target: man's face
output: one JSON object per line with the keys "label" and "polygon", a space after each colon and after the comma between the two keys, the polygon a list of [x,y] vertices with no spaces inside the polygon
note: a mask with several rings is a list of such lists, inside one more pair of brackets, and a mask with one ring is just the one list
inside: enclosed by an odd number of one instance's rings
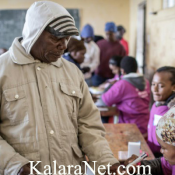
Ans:
{"label": "man's face", "polygon": [[34,58],[46,63],[56,62],[61,56],[64,52],[64,51],[67,47],[68,42],[69,38],[70,37],[59,38],[53,35],[46,31],[43,31],[43,32],[33,46],[31,50],[31,54]]}
{"label": "man's face", "polygon": [[170,165],[175,165],[175,146],[170,145],[164,142],[156,135],[157,140],[161,147],[161,148],[160,152],[164,155],[163,156],[165,159],[166,160],[168,161]]}
{"label": "man's face", "polygon": [[116,34],[114,32],[108,31],[109,32],[105,32],[107,41],[112,42],[116,41]]}

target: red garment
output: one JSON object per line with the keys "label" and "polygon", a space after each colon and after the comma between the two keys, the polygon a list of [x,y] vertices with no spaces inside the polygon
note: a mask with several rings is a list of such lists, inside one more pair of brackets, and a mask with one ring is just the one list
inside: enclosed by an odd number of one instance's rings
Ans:
{"label": "red garment", "polygon": [[125,50],[127,55],[129,54],[129,50],[128,43],[123,37],[120,41],[120,45],[121,43],[122,45],[123,46]]}
{"label": "red garment", "polygon": [[98,75],[105,78],[110,78],[114,77],[114,76],[112,72],[109,67],[109,59],[113,56],[125,56],[126,54],[125,50],[121,44],[117,40],[114,42],[110,42],[105,39],[103,40],[101,40],[97,42],[98,47],[99,45],[100,51],[100,64],[97,68],[95,72]]}
{"label": "red garment", "polygon": [[114,116],[110,117],[109,118],[108,123],[114,123]]}

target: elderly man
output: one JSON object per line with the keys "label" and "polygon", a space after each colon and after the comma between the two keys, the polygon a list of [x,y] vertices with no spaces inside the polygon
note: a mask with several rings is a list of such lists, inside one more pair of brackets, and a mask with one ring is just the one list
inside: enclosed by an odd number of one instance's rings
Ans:
{"label": "elderly man", "polygon": [[[51,174],[55,174],[55,167],[59,169],[61,165],[67,166],[70,165],[80,165],[84,155],[87,155],[91,164],[93,165],[92,161],[97,161],[96,167],[103,165],[111,164],[110,172],[115,172],[118,166],[118,162],[114,157],[104,136],[105,132],[101,122],[100,115],[92,100],[82,74],[78,68],[73,64],[60,57],[66,48],[70,36],[75,35],[79,35],[73,19],[67,11],[62,6],[50,1],[37,1],[27,11],[25,24],[21,38],[15,38],[9,51],[0,57],[0,153],[0,175],[19,175],[30,174],[30,168],[38,174],[42,173],[46,173],[45,168]],[[30,161],[40,161],[35,168]]]}

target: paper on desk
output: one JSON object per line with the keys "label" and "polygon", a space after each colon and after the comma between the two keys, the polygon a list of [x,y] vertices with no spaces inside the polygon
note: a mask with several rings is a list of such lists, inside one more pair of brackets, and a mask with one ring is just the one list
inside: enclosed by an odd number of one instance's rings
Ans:
{"label": "paper on desk", "polygon": [[128,151],[118,151],[118,157],[119,161],[124,161],[128,159]]}
{"label": "paper on desk", "polygon": [[94,173],[90,170],[88,166],[87,165],[86,174],[87,175],[94,175]]}
{"label": "paper on desk", "polygon": [[104,90],[98,87],[89,87],[89,91],[93,94],[99,95],[103,93],[104,91]]}
{"label": "paper on desk", "polygon": [[95,103],[96,106],[99,107],[103,107],[104,106],[105,108],[106,104],[102,101],[101,97],[100,99],[98,99]]}
{"label": "paper on desk", "polygon": [[138,156],[140,155],[140,151],[141,143],[139,142],[128,142],[128,158],[132,156],[134,154]]}

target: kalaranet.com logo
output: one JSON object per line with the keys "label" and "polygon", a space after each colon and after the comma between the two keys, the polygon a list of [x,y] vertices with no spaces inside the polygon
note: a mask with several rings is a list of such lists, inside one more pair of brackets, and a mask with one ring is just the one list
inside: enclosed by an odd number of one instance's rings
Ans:
{"label": "kalaranet.com logo", "polygon": [[[83,174],[82,171],[81,166],[79,165],[74,165],[76,166],[70,165],[66,166],[62,165],[58,166],[59,170],[57,172],[57,165],[56,161],[53,161],[53,167],[52,169],[50,165],[46,165],[42,168],[44,168],[44,172],[43,173],[39,171],[36,167],[41,163],[41,161],[37,161],[36,164],[34,161],[29,161],[30,163],[30,175],[34,175],[34,172],[38,173],[36,174],[38,175],[95,175],[96,169],[96,162],[98,161],[93,161],[94,167],[93,165],[93,169],[86,161],[83,161],[83,162],[85,166],[85,173]],[[139,175],[152,175],[151,173],[151,169],[150,165],[145,165],[147,166],[141,165],[137,165],[136,167],[132,165],[127,166],[125,167],[124,165],[120,165],[117,170],[118,175],[123,175],[126,173],[129,175],[133,175],[136,173]],[[113,166],[109,164],[105,167],[104,165],[101,165],[97,167],[97,171],[99,175],[105,175],[106,172],[109,175],[116,175],[116,173],[110,173],[110,167]],[[73,169],[74,173],[72,174],[71,173]],[[145,173],[148,172],[147,174]],[[35,163],[35,165],[33,164]],[[122,168],[122,172],[121,170]],[[130,171],[131,170],[133,171]],[[142,171],[142,174],[141,173]]]}

